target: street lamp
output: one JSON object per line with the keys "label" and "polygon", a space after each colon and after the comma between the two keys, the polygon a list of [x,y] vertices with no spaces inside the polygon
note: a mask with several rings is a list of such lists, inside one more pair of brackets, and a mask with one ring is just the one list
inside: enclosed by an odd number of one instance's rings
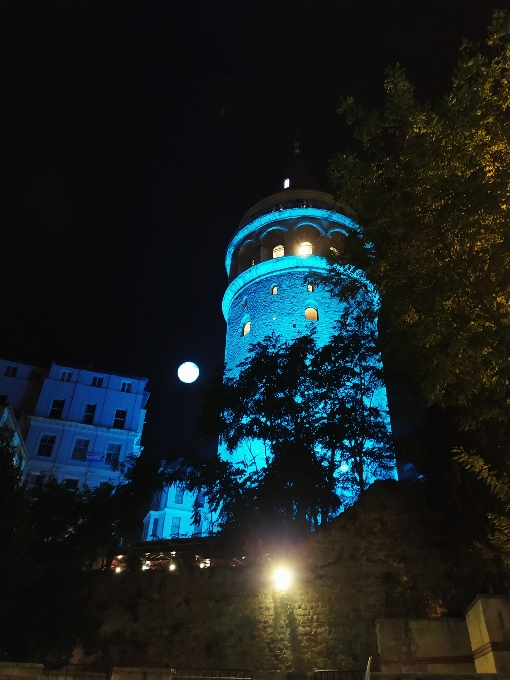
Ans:
{"label": "street lamp", "polygon": [[284,568],[279,568],[274,572],[273,577],[275,586],[277,590],[282,591],[286,591],[291,583],[292,577],[290,571]]}

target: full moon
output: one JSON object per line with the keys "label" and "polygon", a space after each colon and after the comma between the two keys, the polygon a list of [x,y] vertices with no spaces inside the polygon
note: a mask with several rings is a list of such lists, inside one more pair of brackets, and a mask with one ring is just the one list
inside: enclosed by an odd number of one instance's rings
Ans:
{"label": "full moon", "polygon": [[179,366],[178,371],[178,376],[181,381],[185,383],[192,383],[198,378],[199,374],[199,369],[197,365],[193,362],[185,362]]}

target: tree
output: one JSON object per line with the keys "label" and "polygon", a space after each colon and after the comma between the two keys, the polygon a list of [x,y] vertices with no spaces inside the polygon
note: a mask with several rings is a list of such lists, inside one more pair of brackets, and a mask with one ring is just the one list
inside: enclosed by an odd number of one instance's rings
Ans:
{"label": "tree", "polygon": [[[202,435],[218,436],[225,453],[212,459],[188,456],[167,481],[185,483],[187,487],[208,494],[210,502],[221,508],[224,526],[245,525],[252,532],[254,525],[308,529],[337,514],[340,506],[352,503],[375,477],[393,477],[394,457],[390,439],[380,361],[375,342],[375,322],[370,310],[353,312],[357,304],[345,305],[338,332],[327,346],[318,347],[312,334],[287,343],[274,334],[251,346],[249,358],[240,364],[238,375],[218,381],[211,387],[204,403],[199,428]],[[252,456],[253,448],[263,451],[263,455]]]}
{"label": "tree", "polygon": [[[415,381],[427,402],[454,409],[456,421],[464,430],[477,430],[490,423],[490,428],[506,430],[510,414],[510,244],[508,188],[510,184],[510,21],[504,12],[495,12],[489,31],[487,55],[464,43],[450,94],[435,106],[418,102],[400,66],[389,71],[385,84],[386,100],[383,112],[366,112],[348,98],[339,107],[353,129],[360,151],[338,155],[331,164],[331,176],[337,193],[351,205],[362,228],[349,234],[341,260],[363,270],[381,293],[384,315],[390,322],[386,333],[391,361]],[[338,259],[331,272],[331,287],[340,267]],[[507,431],[500,441],[508,441]]]}

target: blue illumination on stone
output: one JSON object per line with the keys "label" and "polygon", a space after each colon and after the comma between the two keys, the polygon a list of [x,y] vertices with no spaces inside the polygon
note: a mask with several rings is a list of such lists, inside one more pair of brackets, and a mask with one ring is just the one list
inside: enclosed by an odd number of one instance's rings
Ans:
{"label": "blue illumination on stone", "polygon": [[[226,256],[226,266],[227,274],[229,274],[234,252],[238,245],[250,234],[268,224],[278,223],[299,218],[307,217],[316,220],[342,225],[346,229],[342,229],[343,233],[348,233],[349,229],[359,230],[358,225],[353,220],[338,212],[317,208],[303,208],[289,208],[276,210],[261,216],[248,223],[235,234],[228,246]],[[309,224],[308,220],[298,224],[296,228],[305,224]],[[315,228],[320,228],[320,224],[314,224]]]}
{"label": "blue illumination on stone", "polygon": [[[351,309],[318,284],[308,291],[307,276],[311,273],[325,274],[328,267],[327,260],[318,253],[326,253],[334,233],[348,234],[351,230],[360,231],[359,225],[348,217],[332,209],[311,207],[280,207],[247,221],[235,234],[228,246],[226,257],[226,268],[231,280],[223,298],[222,311],[227,324],[225,358],[226,376],[235,377],[239,372],[239,364],[249,358],[249,347],[273,333],[290,343],[299,336],[313,332],[317,344],[320,348],[331,340],[343,311]],[[260,470],[267,465],[267,457],[271,455],[263,441],[248,440],[241,443],[232,454],[228,454],[224,445],[220,445],[220,455],[249,472]],[[342,467],[337,472],[338,492],[343,498],[345,504],[349,504],[349,492],[345,480],[352,474],[348,468]],[[305,227],[315,230],[314,254],[303,256],[297,254],[300,242],[314,240]],[[255,252],[254,260],[263,260],[246,268],[246,259],[238,261],[239,251],[248,244],[248,253]],[[347,278],[355,278],[367,283],[363,272],[346,265],[342,270]],[[386,389],[380,389],[373,396],[375,403],[387,411]],[[277,245],[285,245],[285,255],[272,258],[272,249]],[[369,283],[367,293],[378,308],[378,293]],[[318,320],[305,319],[305,311],[308,307],[318,311]],[[303,237],[296,239],[296,229],[305,228]],[[367,470],[367,479],[371,482],[377,477]],[[243,335],[243,328],[249,320],[250,326],[249,332]],[[280,242],[273,232],[281,232]],[[237,273],[237,267],[245,270]]]}

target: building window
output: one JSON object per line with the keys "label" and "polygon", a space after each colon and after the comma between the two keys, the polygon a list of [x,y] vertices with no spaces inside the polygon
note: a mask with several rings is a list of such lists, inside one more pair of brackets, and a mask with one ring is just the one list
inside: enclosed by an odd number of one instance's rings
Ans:
{"label": "building window", "polygon": [[177,487],[175,491],[175,497],[174,502],[177,504],[182,504],[183,502],[184,489]]}
{"label": "building window", "polygon": [[318,310],[312,307],[307,307],[305,310],[305,319],[308,320],[318,321]]}
{"label": "building window", "polygon": [[73,491],[77,491],[78,487],[79,481],[78,479],[67,478],[63,480],[62,485],[68,490]]}
{"label": "building window", "polygon": [[278,292],[278,287],[276,285],[271,287],[271,293],[272,295],[276,295]]}
{"label": "building window", "polygon": [[86,461],[90,440],[86,439],[76,439],[73,451],[71,457],[74,460],[82,461]]}
{"label": "building window", "polygon": [[82,418],[82,423],[87,424],[93,424],[95,414],[97,406],[96,404],[86,404],[84,410]]}
{"label": "building window", "polygon": [[40,372],[32,369],[29,375],[29,381],[34,382],[39,382],[41,377],[41,373]]}
{"label": "building window", "polygon": [[277,246],[273,248],[273,258],[278,258],[284,256],[285,250],[283,245],[277,245]]}
{"label": "building window", "polygon": [[43,457],[51,457],[54,445],[56,440],[56,436],[52,435],[43,435],[41,438],[38,450],[36,455]]}
{"label": "building window", "polygon": [[313,251],[313,247],[311,242],[304,241],[300,244],[299,249],[299,255],[302,256],[307,256],[312,255]]}
{"label": "building window", "polygon": [[159,538],[159,533],[158,535],[160,520],[159,522],[159,518],[154,518],[153,523],[152,529],[151,538]]}
{"label": "building window", "polygon": [[102,387],[103,385],[103,377],[97,376],[93,376],[92,381],[92,386],[97,387]]}
{"label": "building window", "polygon": [[113,424],[113,429],[124,429],[127,416],[127,410],[117,409],[115,413]]}
{"label": "building window", "polygon": [[66,400],[54,399],[52,403],[51,410],[50,408],[49,418],[56,419],[61,419],[65,403]]}
{"label": "building window", "polygon": [[107,447],[105,462],[111,465],[118,464],[120,456],[121,448],[121,444],[115,444],[109,443]]}
{"label": "building window", "polygon": [[124,392],[130,393],[132,390],[132,382],[123,381],[121,385],[121,391]]}
{"label": "building window", "polygon": [[249,321],[243,325],[242,334],[242,336],[244,336],[251,332],[251,322]]}
{"label": "building window", "polygon": [[202,521],[198,522],[200,523],[194,525],[193,528],[192,535],[195,536],[200,536],[202,533]]}
{"label": "building window", "polygon": [[28,486],[31,487],[39,487],[43,485],[45,477],[46,476],[42,474],[32,473],[29,475],[29,479]]}
{"label": "building window", "polygon": [[4,376],[8,377],[15,377],[17,373],[18,367],[16,366],[8,365],[5,370]]}
{"label": "building window", "polygon": [[314,287],[313,284],[309,283],[307,286],[307,288],[308,292],[312,292],[314,291]]}
{"label": "building window", "polygon": [[179,517],[172,517],[171,530],[171,535],[172,537],[177,536],[179,535],[180,531],[181,518]]}
{"label": "building window", "polygon": [[285,190],[286,189],[290,187],[290,180],[289,178],[285,178],[283,182],[283,186]]}
{"label": "building window", "polygon": [[62,370],[60,374],[60,379],[61,381],[70,382],[72,378],[72,371]]}

